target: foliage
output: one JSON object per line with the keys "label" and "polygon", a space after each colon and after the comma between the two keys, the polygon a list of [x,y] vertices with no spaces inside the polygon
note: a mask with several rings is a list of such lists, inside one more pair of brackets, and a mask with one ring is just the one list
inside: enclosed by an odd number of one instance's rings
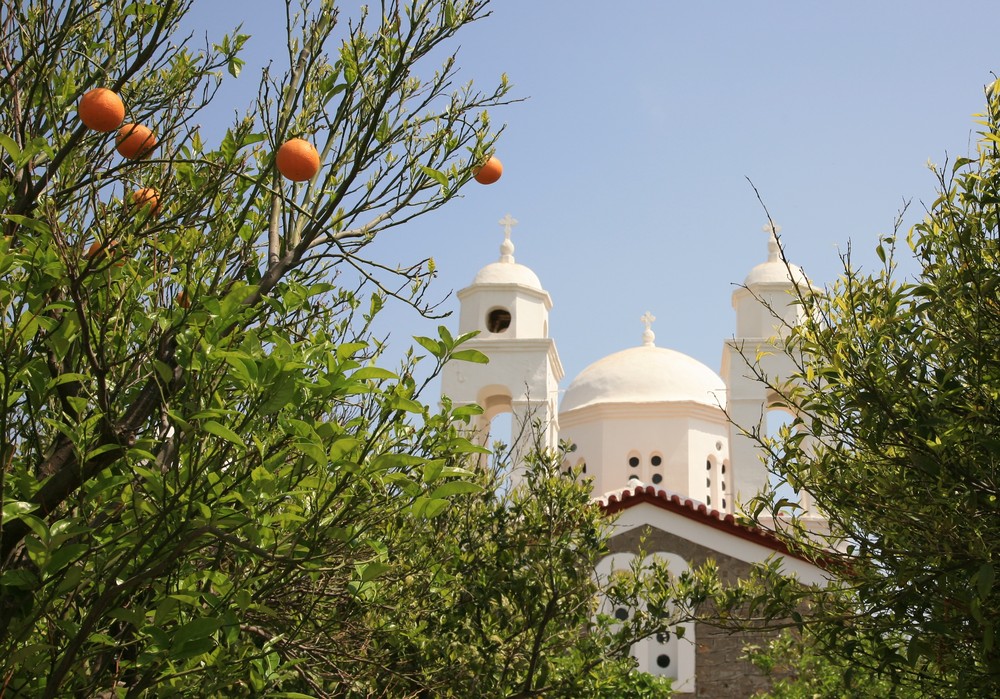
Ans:
{"label": "foliage", "polygon": [[[672,617],[642,617],[625,624],[596,614],[600,594],[630,606],[656,586],[642,579],[653,574],[652,569],[624,575],[614,585],[599,589],[593,567],[605,552],[610,523],[597,505],[591,501],[589,483],[567,478],[560,472],[558,455],[539,452],[526,465],[522,482],[510,491],[502,470],[478,470],[475,482],[482,489],[477,493],[464,483],[452,506],[433,519],[417,519],[405,510],[385,522],[384,542],[402,540],[403,546],[388,545],[400,559],[392,572],[376,581],[378,607],[369,608],[368,626],[373,628],[364,664],[375,662],[380,670],[374,674],[359,664],[351,669],[357,696],[408,696],[422,688],[439,697],[557,697],[606,696],[643,698],[666,696],[669,684],[633,670],[634,661],[626,655],[633,642],[673,622]],[[383,604],[406,614],[386,615]],[[330,622],[314,620],[318,631]]]}
{"label": "foliage", "polygon": [[[672,619],[647,613],[624,625],[597,613],[593,562],[605,551],[606,521],[588,501],[586,486],[559,475],[549,454],[540,455],[524,488],[509,494],[497,474],[478,467],[482,451],[457,430],[478,408],[426,407],[415,373],[433,377],[448,360],[486,361],[443,328],[390,371],[368,327],[390,295],[428,311],[424,297],[431,261],[396,271],[363,256],[372,238],[449,201],[470,178],[496,138],[483,109],[506,101],[506,79],[490,92],[454,86],[455,57],[442,54],[461,27],[487,16],[487,0],[409,0],[344,19],[330,0],[288,6],[288,71],[278,77],[265,70],[256,103],[211,147],[195,124],[227,73],[239,74],[248,37],[236,33],[199,52],[175,32],[190,2],[2,0],[0,147],[0,341],[4,358],[0,371],[0,679],[0,694],[50,696],[580,696],[581,689],[649,685],[630,673],[629,645]],[[122,94],[130,121],[151,126],[160,144],[145,160],[123,161],[114,153],[113,136],[89,132],[76,118],[79,97],[99,85]],[[316,142],[324,165],[312,181],[292,186],[275,172],[272,154],[288,137]],[[640,575],[619,579],[607,595],[637,605],[648,580]],[[143,186],[160,191],[160,211],[133,208],[130,193]],[[445,56],[442,68],[424,77],[417,72],[431,55]]]}
{"label": "foliage", "polygon": [[[757,436],[770,453],[770,467],[797,490],[807,492],[830,522],[831,534],[817,541],[799,517],[785,531],[804,554],[817,556],[837,579],[828,591],[808,591],[764,573],[763,585],[743,588],[753,613],[808,626],[820,652],[845,670],[886,676],[902,691],[924,696],[995,696],[1000,694],[1000,652],[996,637],[1000,616],[1000,591],[996,584],[1000,545],[1000,357],[996,349],[1000,340],[1000,150],[1000,82],[986,89],[988,103],[976,156],[937,171],[940,189],[925,218],[905,238],[920,268],[914,279],[902,279],[893,261],[898,235],[886,236],[877,249],[885,267],[871,274],[855,268],[846,256],[844,276],[822,297],[801,297],[805,321],[789,331],[786,349],[800,367],[792,385],[773,386],[799,414],[775,441]],[[756,502],[757,513],[788,513],[788,502],[766,497]]]}
{"label": "foliage", "polygon": [[[0,448],[3,464],[0,552],[0,663],[5,691],[34,696],[117,694],[240,695],[275,691],[288,684],[321,690],[328,678],[314,668],[302,622],[320,602],[342,612],[327,637],[348,639],[363,622],[363,589],[390,565],[384,544],[372,536],[394,512],[429,519],[462,487],[473,487],[463,461],[475,448],[454,432],[454,414],[433,413],[419,403],[410,361],[399,374],[380,367],[366,327],[388,291],[420,305],[427,264],[405,270],[392,288],[359,254],[374,235],[444,204],[466,181],[494,138],[481,108],[502,103],[507,86],[485,93],[451,87],[455,60],[422,81],[415,69],[465,25],[486,15],[485,1],[388,3],[374,22],[364,14],[345,24],[330,1],[289,9],[290,71],[275,80],[265,73],[258,102],[211,148],[203,140],[194,120],[216,93],[222,68],[237,74],[247,36],[233,35],[201,53],[174,34],[189,2],[6,2],[2,14],[4,88],[0,96],[0,206],[4,236],[0,245]],[[123,162],[114,153],[112,135],[95,134],[77,122],[76,105],[81,94],[102,84],[123,95],[130,120],[150,125],[160,138],[156,152],[145,161]],[[288,186],[272,169],[274,147],[292,134],[305,134],[321,146],[324,170],[306,186]],[[141,185],[160,189],[163,206],[157,216],[130,208],[130,192]],[[382,289],[366,307],[363,293],[332,283],[346,267]],[[437,368],[463,341],[442,333]],[[420,487],[402,491],[398,479],[407,477]],[[93,240],[103,245],[101,254],[85,254]]]}
{"label": "foliage", "polygon": [[752,647],[747,649],[747,658],[773,680],[771,690],[764,694],[754,695],[760,699],[850,699],[854,697],[866,697],[874,699],[879,697],[904,696],[887,680],[862,671],[847,672],[851,666],[842,658],[830,657],[819,652],[808,637],[786,629],[764,647]]}

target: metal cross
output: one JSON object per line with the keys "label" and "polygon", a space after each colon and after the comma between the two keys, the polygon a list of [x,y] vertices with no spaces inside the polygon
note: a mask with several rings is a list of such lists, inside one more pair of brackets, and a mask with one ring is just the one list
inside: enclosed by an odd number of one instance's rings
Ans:
{"label": "metal cross", "polygon": [[651,330],[651,325],[656,319],[648,310],[640,319],[645,326],[646,331]]}

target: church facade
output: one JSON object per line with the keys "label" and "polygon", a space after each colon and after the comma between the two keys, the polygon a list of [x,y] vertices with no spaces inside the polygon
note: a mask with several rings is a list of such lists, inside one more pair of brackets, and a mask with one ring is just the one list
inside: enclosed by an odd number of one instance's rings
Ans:
{"label": "church facade", "polygon": [[[767,485],[767,473],[753,440],[734,424],[761,429],[774,397],[757,373],[779,379],[792,373],[791,363],[775,346],[784,330],[796,322],[800,311],[792,291],[812,289],[800,269],[782,260],[774,228],[769,226],[767,258],[753,268],[732,296],[736,319],[733,337],[725,341],[720,375],[690,356],[655,344],[652,314],[643,315],[641,343],[595,361],[570,382],[559,401],[563,370],[548,328],[552,300],[531,268],[515,262],[510,228],[516,223],[509,215],[500,221],[505,233],[498,261],[483,266],[470,285],[460,291],[459,333],[480,332],[467,346],[486,353],[489,364],[449,363],[443,372],[442,390],[456,405],[475,403],[485,408],[475,427],[482,441],[509,440],[515,464],[533,443],[523,426],[538,425],[544,445],[555,449],[561,440],[573,445],[568,462],[593,480],[594,496],[616,520],[610,555],[598,564],[599,577],[630,566],[644,538],[646,551],[666,560],[677,573],[714,559],[726,579],[733,581],[748,574],[752,564],[779,554],[787,572],[809,582],[823,582],[823,571],[791,554],[767,532],[738,524],[734,516],[740,504]],[[700,623],[689,623],[680,639],[676,633],[661,634],[638,643],[632,650],[642,671],[670,677],[680,697],[748,697],[766,685],[741,658],[747,637],[729,636]],[[512,435],[489,435],[491,422],[500,413],[511,413]]]}

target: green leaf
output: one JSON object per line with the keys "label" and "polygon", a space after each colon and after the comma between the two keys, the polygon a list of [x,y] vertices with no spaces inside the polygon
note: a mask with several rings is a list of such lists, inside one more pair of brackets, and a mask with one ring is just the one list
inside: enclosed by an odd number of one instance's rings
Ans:
{"label": "green leaf", "polygon": [[395,410],[401,410],[412,413],[419,414],[423,413],[424,407],[418,402],[395,394],[390,401],[390,407]]}
{"label": "green leaf", "polygon": [[444,173],[429,167],[421,165],[420,168],[423,173],[434,180],[439,183],[445,193],[448,191],[448,178]]}
{"label": "green leaf", "polygon": [[243,448],[246,448],[246,444],[242,438],[229,428],[215,421],[208,420],[201,423],[201,428],[205,431]]}
{"label": "green leaf", "polygon": [[75,544],[65,544],[53,550],[42,572],[44,579],[58,573],[65,567],[88,551],[90,546],[84,543],[77,543]]}
{"label": "green leaf", "polygon": [[336,352],[338,359],[347,359],[355,355],[368,347],[367,343],[361,342],[353,342],[349,343],[345,343],[338,346]]}
{"label": "green leaf", "polygon": [[422,464],[427,460],[423,458],[415,455],[399,453],[384,453],[379,455],[372,460],[372,468],[377,471],[386,471],[396,469],[403,469]]}
{"label": "green leaf", "polygon": [[450,348],[456,345],[455,341],[449,329],[444,325],[439,325],[438,330],[439,336],[444,343],[446,347]]}
{"label": "green leaf", "polygon": [[987,562],[980,567],[976,575],[976,582],[978,595],[981,599],[985,599],[991,591],[995,580],[995,571],[993,565]]}
{"label": "green leaf", "polygon": [[432,461],[427,462],[424,466],[422,474],[422,479],[425,484],[430,483],[437,479],[443,470],[445,463],[445,459],[437,459]]}
{"label": "green leaf", "polygon": [[438,486],[430,495],[431,499],[445,498],[460,494],[471,493],[479,493],[483,491],[482,485],[461,481],[451,481]]}
{"label": "green leaf", "polygon": [[222,620],[215,617],[199,617],[189,622],[178,629],[173,638],[174,647],[178,647],[188,642],[209,637],[217,631],[222,625]]}
{"label": "green leaf", "polygon": [[433,518],[444,512],[450,505],[450,501],[446,499],[430,499],[427,503],[423,511],[423,516],[427,518]]}
{"label": "green leaf", "polygon": [[398,380],[398,375],[388,370],[374,366],[367,366],[359,369],[351,374],[351,379],[362,380],[370,379],[385,380]]}
{"label": "green leaf", "polygon": [[0,147],[8,153],[16,165],[20,165],[20,161],[22,153],[20,149],[12,138],[5,134],[0,133]]}
{"label": "green leaf", "polygon": [[489,357],[477,349],[466,349],[464,350],[459,350],[452,353],[451,358],[460,361],[464,361],[482,364],[489,364]]}
{"label": "green leaf", "polygon": [[483,414],[484,410],[479,404],[468,404],[454,409],[451,414],[457,418],[469,417]]}
{"label": "green leaf", "polygon": [[416,336],[413,338],[433,356],[439,359],[443,357],[446,351],[446,347],[439,341],[426,337]]}
{"label": "green leaf", "polygon": [[364,566],[361,575],[362,582],[368,582],[380,576],[392,568],[391,566],[385,563],[378,561],[374,561]]}
{"label": "green leaf", "polygon": [[20,516],[32,512],[38,508],[37,504],[24,501],[9,501],[3,505],[2,511],[3,517],[3,521],[20,518]]}

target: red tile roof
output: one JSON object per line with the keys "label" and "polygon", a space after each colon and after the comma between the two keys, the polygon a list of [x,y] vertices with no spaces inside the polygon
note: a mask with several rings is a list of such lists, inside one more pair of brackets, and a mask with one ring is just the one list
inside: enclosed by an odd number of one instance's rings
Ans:
{"label": "red tile roof", "polygon": [[775,535],[760,528],[740,523],[733,515],[709,508],[706,504],[667,490],[657,488],[651,485],[638,485],[609,492],[596,499],[598,503],[607,514],[614,514],[643,503],[648,503],[667,511],[675,513],[727,533],[772,549],[782,554],[805,560],[802,555],[794,553]]}

